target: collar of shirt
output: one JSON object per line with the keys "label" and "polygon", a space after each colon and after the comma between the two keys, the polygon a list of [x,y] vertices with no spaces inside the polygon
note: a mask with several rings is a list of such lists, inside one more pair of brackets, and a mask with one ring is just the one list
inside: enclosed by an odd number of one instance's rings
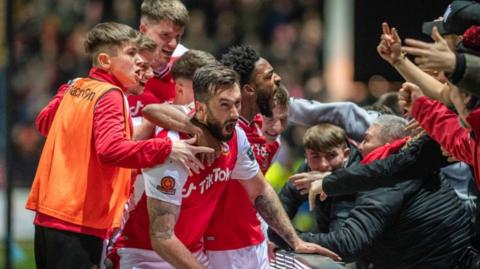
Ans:
{"label": "collar of shirt", "polygon": [[126,90],[120,81],[113,76],[113,75],[102,69],[98,68],[91,68],[89,74],[90,78],[98,80],[105,82],[107,82],[113,85],[117,86],[124,92],[126,92]]}
{"label": "collar of shirt", "polygon": [[167,64],[165,67],[161,68],[159,68],[153,71],[154,72],[154,76],[157,78],[162,78],[167,74],[168,74],[171,68],[171,64]]}

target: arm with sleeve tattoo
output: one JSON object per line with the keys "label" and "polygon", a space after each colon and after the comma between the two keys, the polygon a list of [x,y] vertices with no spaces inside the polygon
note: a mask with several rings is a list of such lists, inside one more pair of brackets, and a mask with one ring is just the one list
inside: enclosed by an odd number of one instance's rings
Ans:
{"label": "arm with sleeve tattoo", "polygon": [[289,244],[296,252],[305,253],[318,253],[329,257],[336,260],[341,259],[338,255],[318,245],[307,243],[300,239],[292,225],[280,202],[278,197],[272,187],[268,184],[260,171],[259,171],[254,178],[247,180],[239,180],[239,181],[245,189],[256,208],[259,213],[271,228]]}
{"label": "arm with sleeve tattoo", "polygon": [[176,268],[205,268],[192,254],[179,239],[175,236],[174,231],[175,224],[179,214],[180,206],[153,198],[147,197],[147,205],[150,223],[150,236],[152,247],[156,253],[162,257],[166,261]]}

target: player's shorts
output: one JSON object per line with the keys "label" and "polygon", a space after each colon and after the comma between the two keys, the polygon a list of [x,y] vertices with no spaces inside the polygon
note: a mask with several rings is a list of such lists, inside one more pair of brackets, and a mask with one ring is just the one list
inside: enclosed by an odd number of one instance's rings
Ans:
{"label": "player's shorts", "polygon": [[206,251],[211,268],[216,269],[249,269],[253,268],[257,269],[266,269],[270,268],[269,264],[268,253],[268,240],[264,240],[263,242],[257,245],[233,250],[213,251]]}
{"label": "player's shorts", "polygon": [[[160,257],[157,253],[152,250],[141,249],[133,248],[119,248],[117,252],[120,258],[120,269],[174,269],[174,267]],[[204,251],[198,251],[193,254],[198,261],[206,267],[210,269],[212,268],[206,255]]]}

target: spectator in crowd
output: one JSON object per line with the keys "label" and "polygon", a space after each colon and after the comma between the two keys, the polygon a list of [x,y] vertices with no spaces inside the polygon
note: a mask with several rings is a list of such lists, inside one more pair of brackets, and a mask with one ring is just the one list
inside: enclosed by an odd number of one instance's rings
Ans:
{"label": "spectator in crowd", "polygon": [[[471,243],[473,235],[471,228],[471,216],[448,183],[441,179],[435,171],[431,170],[424,178],[413,178],[388,188],[381,188],[364,192],[358,194],[354,207],[340,229],[327,233],[305,233],[300,236],[306,240],[324,244],[341,254],[344,260],[349,261],[364,257],[377,268],[453,268]],[[395,120],[390,116],[381,116],[372,125],[367,132],[366,138],[359,148],[364,157],[361,163],[368,163],[384,158],[390,154],[398,151],[405,143],[406,139],[397,139],[406,135],[404,128],[407,121]],[[310,189],[316,195],[316,186],[322,182],[315,182]]]}
{"label": "spectator in crowd", "polygon": [[[337,126],[327,123],[321,123],[309,128],[304,135],[303,140],[305,155],[305,162],[296,174],[310,171],[327,172],[333,171],[341,167],[348,167],[351,163],[359,161],[361,157],[355,146],[349,143],[344,130]],[[316,199],[316,206],[313,214],[317,224],[316,231],[321,232],[325,232],[332,231],[341,226],[352,207],[355,195],[348,195],[343,197],[337,197],[320,202],[320,200]],[[286,183],[279,194],[280,199],[290,219],[295,216],[300,205],[308,200],[308,193],[310,189],[311,181],[295,181],[293,180]]]}

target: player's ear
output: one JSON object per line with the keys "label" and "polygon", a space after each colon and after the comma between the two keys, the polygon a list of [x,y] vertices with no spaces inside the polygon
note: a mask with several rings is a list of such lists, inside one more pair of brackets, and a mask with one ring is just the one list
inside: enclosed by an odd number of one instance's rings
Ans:
{"label": "player's ear", "polygon": [[242,87],[242,96],[245,95],[254,95],[255,93],[255,89],[252,85],[248,84],[244,84]]}
{"label": "player's ear", "polygon": [[195,100],[195,116],[200,123],[206,124],[207,122],[207,107],[206,103],[200,102],[202,101]]}
{"label": "player's ear", "polygon": [[108,70],[107,71],[111,69],[111,60],[110,55],[107,54],[107,53],[101,52],[103,53],[99,53],[96,60],[97,60],[98,67],[99,67],[104,70]]}

